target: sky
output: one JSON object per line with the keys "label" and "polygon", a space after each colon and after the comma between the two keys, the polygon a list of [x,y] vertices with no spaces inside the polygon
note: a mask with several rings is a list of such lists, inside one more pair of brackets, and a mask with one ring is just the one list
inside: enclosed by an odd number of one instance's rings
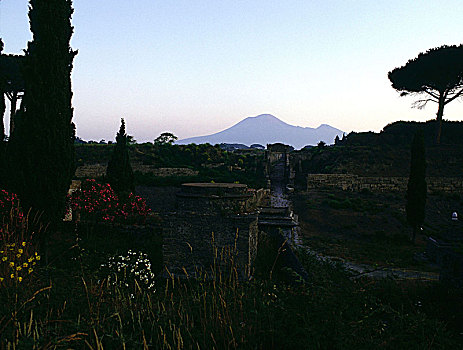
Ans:
{"label": "sky", "polygon": [[[379,131],[387,124],[399,120],[425,121],[434,118],[438,107],[431,103],[423,110],[411,109],[413,97],[401,97],[391,86],[386,74],[430,48],[463,43],[463,8],[460,0],[307,0],[303,1],[287,0],[74,0],[72,48],[78,50],[72,74],[74,118],[78,136],[86,140],[114,140],[122,118],[126,120],[127,132],[139,142],[152,141],[163,132],[171,132],[181,138],[211,134],[225,129],[248,117],[269,113],[292,125],[311,127],[328,124],[344,131]],[[32,37],[28,27],[28,0],[0,0],[0,35],[5,44],[4,53],[20,54]],[[445,107],[444,119],[463,120],[463,103],[455,101]]]}

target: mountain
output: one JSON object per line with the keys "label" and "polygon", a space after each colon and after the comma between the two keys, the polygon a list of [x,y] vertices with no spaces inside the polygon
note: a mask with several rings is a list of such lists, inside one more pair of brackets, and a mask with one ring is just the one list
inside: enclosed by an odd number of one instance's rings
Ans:
{"label": "mountain", "polygon": [[290,145],[298,149],[308,145],[316,145],[319,141],[323,141],[327,144],[332,144],[337,134],[341,138],[344,133],[340,130],[325,124],[323,124],[316,128],[294,126],[284,122],[272,115],[268,114],[263,114],[255,117],[248,117],[233,126],[229,128],[214,134],[178,140],[175,144],[185,144],[194,143],[198,144],[205,143],[209,143],[213,145],[223,143],[240,143],[249,146],[252,144],[260,144],[264,145],[278,142]]}

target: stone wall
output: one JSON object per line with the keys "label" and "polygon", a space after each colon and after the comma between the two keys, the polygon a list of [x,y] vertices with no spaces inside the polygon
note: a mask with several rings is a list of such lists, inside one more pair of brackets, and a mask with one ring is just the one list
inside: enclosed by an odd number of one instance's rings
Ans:
{"label": "stone wall", "polygon": [[[150,173],[156,176],[162,177],[177,176],[197,176],[199,173],[199,171],[188,168],[155,168],[150,165],[146,165],[139,163],[133,163],[132,167],[134,171],[139,171],[144,174]],[[80,166],[76,169],[75,176],[79,178],[95,178],[100,177],[105,175],[107,166],[106,164],[91,164],[89,165],[84,165]]]}
{"label": "stone wall", "polygon": [[263,188],[256,190],[252,190],[251,192],[253,195],[253,200],[256,206],[261,207],[265,207],[270,206],[270,196],[271,192],[270,189],[261,189]]}
{"label": "stone wall", "polygon": [[[406,191],[408,181],[408,177],[362,177],[351,174],[307,174],[307,190],[322,188],[333,188],[354,191],[360,191],[365,189],[374,192]],[[427,177],[428,192],[463,193],[463,178]]]}
{"label": "stone wall", "polygon": [[213,278],[219,267],[222,271],[230,266],[231,260],[235,264],[240,277],[245,278],[250,275],[253,262],[257,253],[258,237],[257,205],[261,202],[265,201],[269,191],[251,191],[243,184],[200,183],[182,184],[182,189],[177,195],[177,212],[166,216],[166,223],[163,235],[164,239],[163,250],[164,262],[169,273],[178,276],[196,276],[207,273],[209,278]]}
{"label": "stone wall", "polygon": [[192,276],[197,277],[205,273],[211,279],[219,266],[222,271],[228,266],[229,267],[233,259],[241,278],[249,277],[251,267],[256,255],[258,239],[257,216],[252,214],[231,216],[220,216],[208,214],[190,213],[184,213],[180,215],[172,215],[167,219],[168,224],[163,233],[163,253],[164,263],[170,274],[178,276]]}

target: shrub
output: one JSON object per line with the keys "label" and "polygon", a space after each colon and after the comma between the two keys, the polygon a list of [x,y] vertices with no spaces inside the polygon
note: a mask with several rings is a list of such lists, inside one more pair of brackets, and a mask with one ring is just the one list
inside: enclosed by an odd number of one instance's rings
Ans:
{"label": "shrub", "polygon": [[[5,218],[9,218],[11,214],[18,219],[22,219],[24,216],[22,211],[19,205],[19,200],[16,194],[8,192],[4,190],[0,190],[0,220],[4,221]],[[11,213],[14,212],[14,216],[13,213]]]}
{"label": "shrub", "polygon": [[30,242],[13,240],[2,240],[0,247],[0,255],[1,259],[0,264],[0,287],[15,285],[23,282],[27,280],[35,270],[35,266],[41,258],[35,250],[35,253]]}
{"label": "shrub", "polygon": [[107,279],[110,284],[119,288],[124,288],[130,291],[134,291],[138,288],[155,292],[155,275],[151,269],[151,263],[146,253],[140,252],[136,253],[136,252],[129,250],[126,255],[119,255],[109,258],[108,263],[100,267],[109,269]]}
{"label": "shrub", "polygon": [[116,144],[113,150],[112,156],[108,164],[107,171],[107,178],[113,189],[119,194],[128,193],[134,190],[134,176],[129,157],[128,144],[128,137],[125,131],[125,123],[122,117],[120,129],[116,136]]}
{"label": "shrub", "polygon": [[28,218],[23,214],[18,197],[14,193],[10,193],[4,190],[0,190],[0,287],[13,286],[26,281],[35,270],[35,266],[40,259],[40,255],[34,249],[32,245],[32,233],[29,232],[28,222]]}
{"label": "shrub", "polygon": [[119,198],[109,184],[99,184],[93,179],[82,182],[81,189],[75,192],[69,197],[71,209],[76,212],[79,212],[82,220],[86,221],[107,222],[119,222],[130,223],[143,222],[150,211],[144,199],[131,193],[127,196]]}

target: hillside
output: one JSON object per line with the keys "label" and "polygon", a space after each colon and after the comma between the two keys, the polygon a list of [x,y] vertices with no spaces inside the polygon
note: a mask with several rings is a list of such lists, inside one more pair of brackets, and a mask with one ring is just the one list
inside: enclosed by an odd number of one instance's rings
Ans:
{"label": "hillside", "polygon": [[348,173],[363,176],[408,176],[410,168],[410,144],[417,127],[423,127],[425,134],[427,169],[427,176],[452,177],[459,177],[463,175],[463,122],[444,122],[442,145],[434,145],[435,125],[434,120],[425,123],[409,122],[399,122],[388,125],[379,133],[351,133],[336,145],[322,148],[317,147],[299,152],[303,159],[298,170],[298,176],[309,173]]}

